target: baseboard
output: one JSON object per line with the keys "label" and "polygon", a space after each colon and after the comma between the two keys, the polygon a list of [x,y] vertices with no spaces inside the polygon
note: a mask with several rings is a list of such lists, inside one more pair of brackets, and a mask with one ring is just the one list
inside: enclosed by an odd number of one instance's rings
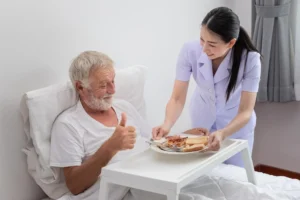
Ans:
{"label": "baseboard", "polygon": [[287,170],[274,167],[261,164],[259,164],[255,166],[255,171],[264,173],[276,176],[283,176],[291,178],[300,180],[300,173],[298,173],[290,171]]}

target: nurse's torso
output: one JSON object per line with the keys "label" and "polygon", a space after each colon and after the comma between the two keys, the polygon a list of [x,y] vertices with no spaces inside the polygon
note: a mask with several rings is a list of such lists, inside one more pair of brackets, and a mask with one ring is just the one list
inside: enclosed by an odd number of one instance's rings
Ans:
{"label": "nurse's torso", "polygon": [[[211,132],[223,128],[229,124],[233,119],[237,115],[241,97],[243,76],[245,67],[246,53],[244,52],[241,62],[235,90],[231,94],[229,99],[226,103],[226,91],[228,84],[232,65],[231,56],[231,50],[227,55],[222,62],[214,76],[213,74],[211,61],[203,51],[198,41],[195,41],[190,44],[190,49],[188,56],[192,66],[192,75],[197,85],[192,98],[190,106],[190,113],[193,127],[204,127],[210,130]],[[253,134],[256,123],[256,116],[254,110],[253,112],[250,121],[240,130],[231,137],[239,138],[249,134]],[[250,59],[252,52],[249,52],[247,60]]]}

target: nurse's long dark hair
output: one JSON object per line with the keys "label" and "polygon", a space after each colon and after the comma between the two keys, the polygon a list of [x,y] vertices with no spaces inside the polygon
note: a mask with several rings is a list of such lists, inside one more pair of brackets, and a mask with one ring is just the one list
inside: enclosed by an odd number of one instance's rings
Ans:
{"label": "nurse's long dark hair", "polygon": [[[235,88],[239,71],[240,64],[242,57],[243,50],[247,51],[247,55],[248,57],[248,52],[251,51],[259,52],[252,43],[250,38],[244,28],[240,26],[240,22],[238,17],[231,9],[224,7],[220,7],[214,9],[208,13],[202,22],[202,25],[204,25],[210,30],[220,36],[223,41],[227,43],[231,41],[234,38],[238,38],[233,48],[233,55],[232,57],[233,61],[231,73],[229,83],[226,92],[226,100],[228,101],[231,93]],[[246,56],[246,61],[248,60]]]}

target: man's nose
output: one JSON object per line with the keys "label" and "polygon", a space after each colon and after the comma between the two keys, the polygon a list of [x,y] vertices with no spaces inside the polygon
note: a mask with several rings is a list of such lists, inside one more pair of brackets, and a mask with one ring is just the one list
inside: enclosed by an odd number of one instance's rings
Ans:
{"label": "man's nose", "polygon": [[113,85],[114,86],[109,86],[107,89],[107,93],[110,94],[114,94],[115,92],[115,86]]}

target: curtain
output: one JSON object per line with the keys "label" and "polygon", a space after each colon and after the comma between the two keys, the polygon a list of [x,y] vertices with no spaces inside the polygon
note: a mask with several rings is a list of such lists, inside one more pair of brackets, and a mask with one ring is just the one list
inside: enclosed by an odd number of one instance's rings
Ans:
{"label": "curtain", "polygon": [[[295,74],[294,78],[295,90],[296,101],[300,101],[300,0],[293,0],[293,8],[292,25],[294,29],[295,45],[294,43],[295,49]],[[297,40],[298,38],[298,42]]]}
{"label": "curtain", "polygon": [[258,101],[263,102],[267,101],[272,102],[286,102],[295,100],[294,79],[294,57],[295,51],[292,44],[294,44],[290,22],[291,12],[291,0],[254,0],[254,7],[255,9],[253,19],[255,19],[253,26],[253,42],[263,56],[260,86],[258,94]]}

